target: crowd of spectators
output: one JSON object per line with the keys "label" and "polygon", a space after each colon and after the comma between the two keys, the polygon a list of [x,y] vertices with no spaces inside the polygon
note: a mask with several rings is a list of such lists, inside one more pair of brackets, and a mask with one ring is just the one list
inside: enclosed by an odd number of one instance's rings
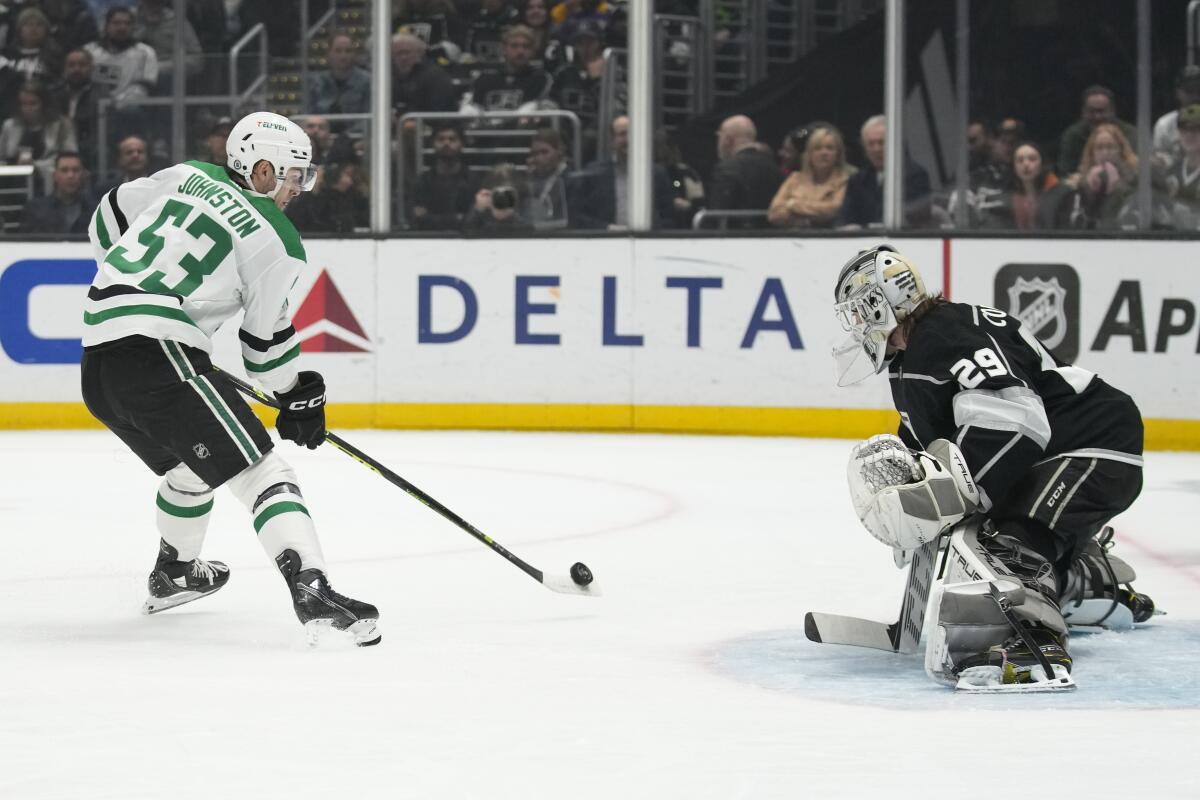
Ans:
{"label": "crowd of spectators", "polygon": [[[397,229],[477,233],[623,229],[629,226],[628,126],[620,101],[601,118],[606,48],[625,46],[627,2],[601,0],[392,0],[391,67],[394,159],[403,166],[392,192]],[[261,20],[272,32],[272,54],[295,53],[275,40],[297,23],[263,0],[188,0],[186,18],[176,21],[170,0],[11,0],[0,7],[0,164],[30,166],[31,201],[3,219],[7,230],[71,233],[105,190],[167,165],[170,111],[152,100],[172,93],[176,69],[183,69],[190,92],[202,93],[216,79],[207,56],[224,52],[239,34]],[[1080,97],[1079,118],[1050,140],[1034,141],[1019,117],[972,119],[966,133],[969,170],[965,195],[959,198],[953,180],[936,192],[926,171],[907,157],[903,166],[903,221],[908,228],[955,226],[964,214],[969,228],[994,230],[1131,229],[1139,227],[1139,157],[1150,160],[1152,227],[1200,230],[1200,66],[1188,66],[1176,76],[1176,107],[1155,122],[1152,143],[1139,148],[1136,129],[1118,114],[1124,101],[1106,86],[1089,86]],[[655,228],[689,229],[700,211],[730,229],[854,229],[882,225],[887,120],[881,115],[853,121],[846,134],[830,120],[801,123],[779,141],[763,141],[752,117],[732,113],[717,127],[714,167],[703,176],[684,161],[673,130],[655,133],[652,207]],[[329,28],[293,112],[311,138],[319,174],[314,188],[287,211],[301,231],[350,233],[368,228],[370,166],[367,153],[372,78],[360,28]],[[222,164],[231,111],[225,107],[188,116],[187,154]],[[660,10],[695,14],[692,2],[659,0]],[[182,31],[184,64],[173,64],[176,28]],[[564,124],[551,110],[575,113],[580,127]],[[314,17],[328,4],[311,0]],[[443,116],[416,121],[415,112]],[[508,113],[502,125],[491,113]]]}

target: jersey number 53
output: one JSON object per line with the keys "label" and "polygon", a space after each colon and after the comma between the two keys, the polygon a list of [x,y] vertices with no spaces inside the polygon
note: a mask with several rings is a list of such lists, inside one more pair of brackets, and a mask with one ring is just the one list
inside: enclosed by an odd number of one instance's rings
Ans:
{"label": "jersey number 53", "polygon": [[[177,263],[187,274],[172,286],[163,284],[166,265],[156,270],[138,284],[140,288],[156,293],[178,295],[185,298],[200,285],[201,281],[216,269],[232,250],[232,238],[229,232],[207,214],[199,213],[183,231],[196,240],[207,237],[213,243],[201,259],[186,252]],[[181,228],[195,209],[187,203],[172,199],[166,202],[158,217],[138,234],[137,241],[146,248],[140,257],[134,260],[124,246],[118,245],[111,250],[104,260],[126,274],[136,274],[152,267],[165,245],[165,239],[158,231],[169,220],[172,226]]]}

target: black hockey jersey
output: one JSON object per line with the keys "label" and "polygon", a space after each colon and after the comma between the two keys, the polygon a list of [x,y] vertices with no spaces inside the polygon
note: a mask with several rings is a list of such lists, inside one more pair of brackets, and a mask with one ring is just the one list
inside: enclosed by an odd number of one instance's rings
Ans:
{"label": "black hockey jersey", "polygon": [[985,497],[985,505],[999,503],[1033,464],[1051,457],[1076,455],[1142,464],[1143,428],[1140,413],[1131,398],[1089,371],[1057,360],[1017,319],[997,309],[958,303],[939,304],[916,323],[905,349],[895,355],[888,368],[894,402],[901,415],[900,436],[909,447],[926,448],[934,439],[943,438],[957,443]]}

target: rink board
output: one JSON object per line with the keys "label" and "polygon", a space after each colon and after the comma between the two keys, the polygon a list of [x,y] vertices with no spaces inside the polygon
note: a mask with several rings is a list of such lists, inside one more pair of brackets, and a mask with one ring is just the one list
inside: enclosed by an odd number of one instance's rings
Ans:
{"label": "rink board", "polygon": [[[331,390],[330,424],[344,427],[540,429],[858,436],[896,427],[884,380],[842,390],[834,385],[830,348],[844,336],[831,315],[831,281],[845,258],[875,239],[752,239],[418,240],[315,240],[308,243],[309,265],[290,298],[308,366],[324,373]],[[1062,357],[1092,370],[1133,395],[1146,418],[1149,447],[1200,449],[1197,301],[1200,279],[1187,261],[1193,243],[1173,241],[903,239],[901,249],[923,269],[930,290],[946,289],[953,299],[1000,307],[1017,314]],[[94,424],[79,400],[78,373],[83,298],[95,267],[87,244],[13,243],[0,258],[0,428],[90,427]],[[214,362],[236,370],[241,361],[233,323],[218,335]]]}

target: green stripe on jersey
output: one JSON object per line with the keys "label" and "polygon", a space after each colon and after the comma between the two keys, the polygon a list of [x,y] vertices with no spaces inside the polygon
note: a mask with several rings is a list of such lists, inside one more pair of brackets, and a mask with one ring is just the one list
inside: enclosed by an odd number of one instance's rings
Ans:
{"label": "green stripe on jersey", "polygon": [[256,533],[261,533],[261,530],[269,520],[281,514],[291,512],[301,512],[307,516],[311,516],[305,506],[298,502],[290,501],[283,501],[271,505],[256,516],[253,523]]}
{"label": "green stripe on jersey", "polygon": [[300,346],[297,344],[280,356],[270,361],[263,363],[256,363],[243,358],[244,364],[248,371],[261,373],[269,371],[296,358],[301,352]]}
{"label": "green stripe on jersey", "polygon": [[163,317],[185,323],[198,328],[195,322],[180,309],[146,304],[138,304],[111,308],[94,313],[84,311],[84,322],[88,325],[97,325],[111,319],[120,317],[142,315]]}
{"label": "green stripe on jersey", "polygon": [[175,362],[177,368],[185,381],[195,377],[196,374],[187,358],[178,344],[170,340],[160,340],[163,347],[171,360]]}
{"label": "green stripe on jersey", "polygon": [[215,502],[211,498],[206,502],[197,506],[185,507],[172,504],[168,501],[159,493],[156,499],[156,503],[159,509],[172,516],[184,518],[192,518],[202,516],[210,512]]}
{"label": "green stripe on jersey", "polygon": [[287,254],[302,261],[306,261],[306,254],[299,234],[291,220],[278,209],[272,198],[257,196],[232,181],[224,167],[199,161],[187,161],[187,165],[205,174],[208,178],[225,183],[239,190],[245,198],[263,217],[275,232],[283,245]]}
{"label": "green stripe on jersey", "polygon": [[98,206],[95,212],[97,236],[100,244],[106,251],[111,249],[113,243],[104,221],[103,217],[102,206]]}

